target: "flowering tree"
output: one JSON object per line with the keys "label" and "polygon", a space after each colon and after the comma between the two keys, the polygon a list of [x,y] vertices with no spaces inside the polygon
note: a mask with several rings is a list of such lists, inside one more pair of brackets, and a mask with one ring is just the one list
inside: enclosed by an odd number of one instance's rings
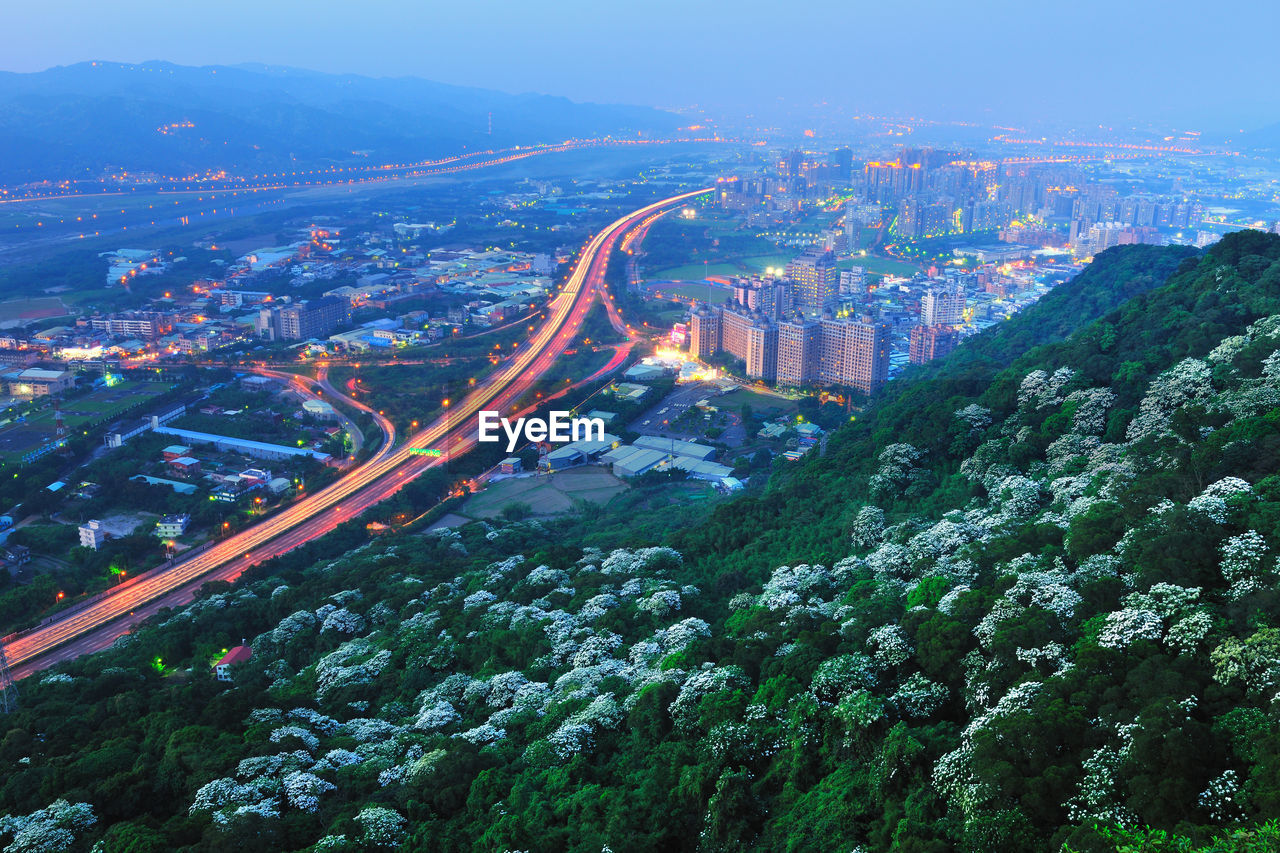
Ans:
{"label": "flowering tree", "polygon": [[864,549],[872,548],[880,542],[885,530],[886,520],[884,511],[879,507],[868,505],[862,507],[856,515],[852,526],[851,541],[855,548]]}
{"label": "flowering tree", "polygon": [[377,806],[369,806],[362,809],[354,818],[355,822],[360,825],[362,830],[361,841],[368,846],[388,848],[398,846],[404,841],[406,834],[405,829],[406,821],[404,817],[394,810]]}
{"label": "flowering tree", "polygon": [[72,803],[60,798],[44,808],[23,816],[6,815],[0,818],[0,838],[11,835],[11,842],[3,849],[8,853],[53,853],[69,849],[83,831],[96,823],[97,819],[91,806],[86,803]]}
{"label": "flowering tree", "polygon": [[880,466],[878,470],[870,479],[869,484],[872,495],[877,497],[894,498],[900,497],[912,491],[912,487],[928,482],[928,471],[916,465],[924,458],[924,453],[912,445],[905,443],[898,443],[887,446],[878,456]]}
{"label": "flowering tree", "polygon": [[1221,548],[1222,559],[1220,565],[1221,573],[1230,586],[1228,594],[1233,599],[1238,599],[1262,589],[1266,573],[1267,543],[1257,531],[1250,530],[1225,540]]}

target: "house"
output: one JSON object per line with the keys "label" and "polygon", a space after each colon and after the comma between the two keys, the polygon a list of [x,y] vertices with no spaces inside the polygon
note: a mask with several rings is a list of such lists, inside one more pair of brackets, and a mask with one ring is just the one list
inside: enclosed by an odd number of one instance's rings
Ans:
{"label": "house", "polygon": [[234,665],[248,661],[252,658],[252,649],[246,645],[241,645],[228,650],[215,664],[215,676],[219,681],[228,682],[233,681],[230,670]]}
{"label": "house", "polygon": [[522,460],[518,457],[513,457],[504,458],[500,464],[500,473],[505,474],[514,474],[523,471]]}
{"label": "house", "polygon": [[270,471],[262,469],[248,468],[239,473],[240,482],[245,490],[254,489],[264,486],[273,479]]}
{"label": "house", "polygon": [[162,539],[174,539],[184,534],[190,521],[190,516],[186,514],[172,514],[163,516],[157,521],[155,535]]}
{"label": "house", "polygon": [[168,462],[169,470],[176,476],[188,479],[198,476],[200,473],[200,461],[190,456],[180,456]]}
{"label": "house", "polygon": [[189,456],[192,448],[188,446],[175,444],[168,446],[162,450],[162,456],[165,462],[171,462],[181,457]]}

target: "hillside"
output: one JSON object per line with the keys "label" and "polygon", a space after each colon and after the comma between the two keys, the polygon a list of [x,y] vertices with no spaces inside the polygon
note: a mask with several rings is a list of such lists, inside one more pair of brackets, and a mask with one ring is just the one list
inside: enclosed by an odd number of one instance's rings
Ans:
{"label": "hillside", "polygon": [[[1274,697],[1280,686],[1280,431],[1280,237],[1242,231],[1200,254],[1128,246],[1011,325],[1012,342],[995,330],[951,366],[896,383],[873,408],[831,436],[825,455],[777,467],[767,487],[695,518],[682,507],[637,509],[637,496],[568,520],[504,522],[369,542],[356,524],[222,587],[108,652],[23,683],[22,709],[1,721],[0,841],[30,851],[41,838],[105,850],[719,850],[992,851],[1263,851],[1279,845],[1280,741]],[[229,685],[215,681],[208,664],[244,636],[255,652]]]}
{"label": "hillside", "polygon": [[262,66],[187,67],[157,61],[136,65],[88,62],[30,74],[0,73],[0,183],[96,177],[108,169],[182,176],[220,170],[243,175],[275,170],[406,162],[473,149],[486,149],[611,134],[664,133],[676,128],[676,116],[649,108],[574,103],[564,98],[453,86],[415,78],[374,78]]}

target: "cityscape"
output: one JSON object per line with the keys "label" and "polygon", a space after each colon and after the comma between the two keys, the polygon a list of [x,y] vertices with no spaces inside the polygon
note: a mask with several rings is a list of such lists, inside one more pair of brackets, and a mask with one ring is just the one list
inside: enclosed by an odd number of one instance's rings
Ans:
{"label": "cityscape", "polygon": [[[766,850],[1217,853],[1280,850],[1275,692],[1280,688],[1280,136],[1257,28],[1232,49],[1204,43],[1186,10],[1140,26],[1216,59],[1174,94],[1136,74],[1114,49],[1095,65],[1053,53],[1038,67],[948,80],[946,50],[890,71],[885,45],[867,45],[863,65],[821,48],[774,73],[723,68],[776,15],[685,9],[684,24],[721,28],[698,49],[612,10],[585,24],[576,1],[486,21],[486,12],[393,7],[404,31],[333,58],[319,49],[348,38],[326,7],[274,42],[253,31],[241,46],[150,10],[80,10],[105,33],[151,34],[169,59],[108,60],[86,23],[18,45],[0,72],[0,764],[0,847],[6,853],[55,851]],[[1035,10],[967,15],[937,6],[918,32],[1006,38],[1011,60],[1052,25]],[[880,21],[881,11],[815,2],[774,37]],[[429,25],[453,36],[417,65],[390,47]],[[595,77],[544,48],[573,35]],[[649,48],[663,61],[628,71],[606,60]],[[527,58],[493,44],[526,33],[545,43]],[[19,25],[42,32],[53,12],[31,9]],[[1145,40],[1132,49],[1152,64],[1169,55]]]}

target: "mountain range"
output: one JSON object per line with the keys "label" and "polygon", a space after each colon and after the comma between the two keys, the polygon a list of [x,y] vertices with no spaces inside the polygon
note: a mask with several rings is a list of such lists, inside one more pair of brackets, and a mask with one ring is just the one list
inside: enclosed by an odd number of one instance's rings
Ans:
{"label": "mountain range", "polygon": [[651,108],[579,103],[548,95],[516,94],[442,84],[418,78],[374,78],[269,66],[183,66],[160,61],[134,65],[98,61],[62,66],[35,73],[0,73],[0,183],[94,178],[108,171],[152,172],[177,176],[222,170],[235,174],[323,167],[338,164],[403,162],[471,150],[560,141],[570,137],[671,132],[680,123],[675,115]]}

